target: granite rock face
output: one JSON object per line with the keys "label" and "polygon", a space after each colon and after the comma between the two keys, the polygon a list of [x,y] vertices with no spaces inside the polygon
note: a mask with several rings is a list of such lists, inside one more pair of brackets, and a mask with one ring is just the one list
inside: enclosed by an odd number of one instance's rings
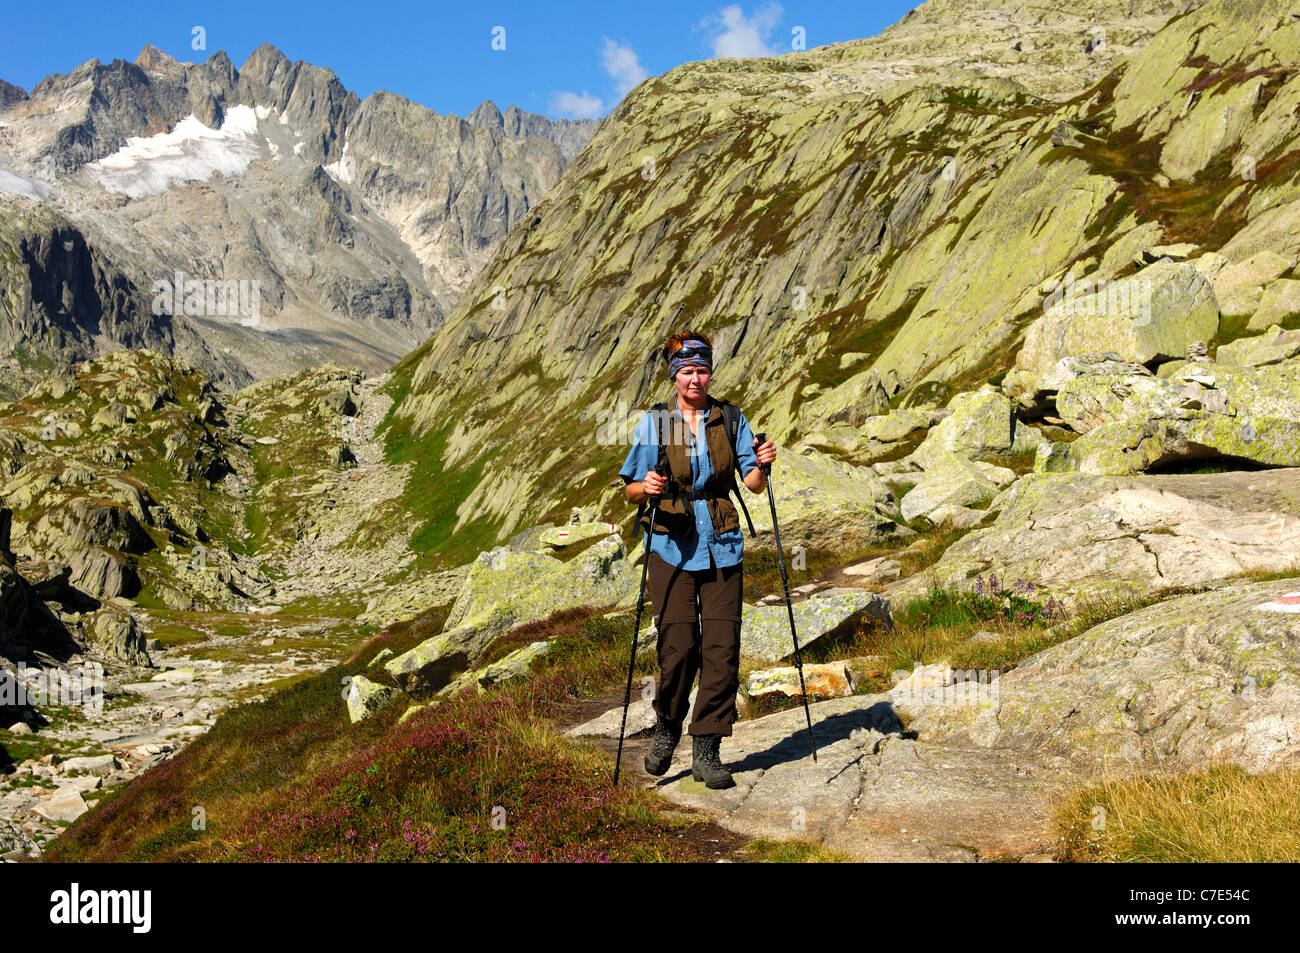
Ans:
{"label": "granite rock face", "polygon": [[[949,400],[1012,368],[1018,353],[1045,372],[1066,354],[1044,327],[1027,343],[1025,330],[1042,317],[1053,282],[1126,280],[1135,260],[1155,293],[1154,318],[1119,312],[1102,348],[1134,364],[1184,356],[1188,342],[1211,340],[1219,324],[1214,285],[1194,262],[1144,258],[1146,250],[1192,244],[1148,216],[1152,182],[1131,172],[1154,146],[1129,147],[1129,139],[1162,141],[1178,118],[1150,102],[1135,77],[1144,70],[1181,89],[1197,75],[1228,92],[1227,74],[1186,68],[1187,48],[1213,35],[1221,70],[1263,55],[1292,63],[1287,7],[1277,0],[1246,19],[1220,0],[1203,6],[1104,4],[1038,18],[996,3],[930,3],[871,40],[731,66],[689,63],[634,88],[469,289],[438,335],[409,365],[410,386],[397,413],[450,464],[483,467],[464,497],[506,537],[532,522],[522,503],[497,491],[508,472],[528,472],[542,505],[568,509],[569,476],[597,464],[558,457],[536,473],[492,422],[503,408],[547,407],[539,435],[566,433],[608,408],[648,406],[665,395],[656,353],[665,329],[687,320],[709,330],[717,353],[713,386],[779,443],[806,443],[853,463],[882,460],[881,442],[863,433],[875,418]],[[1064,40],[1076,16],[1099,15],[1130,49],[1113,61],[1095,44],[1070,66]],[[1063,109],[1047,90],[1109,62],[1106,80]],[[955,50],[996,22],[1035,38],[981,43],[978,64]],[[1284,111],[1269,107],[1268,155],[1283,156],[1296,131]],[[488,408],[474,394],[475,375],[518,370]],[[1245,196],[1236,194],[1223,228],[1246,229]],[[1097,319],[1085,315],[1077,346],[1098,350]],[[606,519],[623,516],[616,488],[599,500]],[[542,343],[582,340],[583,362]],[[1235,185],[1227,175],[1211,183],[1225,201]],[[1219,163],[1234,146],[1226,139],[1206,154]],[[1052,139],[1065,121],[1078,148]],[[1019,69],[1002,69],[999,49],[1022,60]],[[1149,35],[1170,37],[1149,56]],[[1102,146],[1125,141],[1122,158]],[[1277,203],[1290,199],[1261,181]],[[1136,24],[1161,20],[1154,35]]]}
{"label": "granite rock face", "polygon": [[[1007,582],[1022,578],[1068,598],[1150,592],[1162,588],[1201,584],[1251,570],[1280,571],[1300,566],[1300,468],[1259,472],[1115,477],[1077,474],[1034,474],[1024,477],[1003,494],[999,515],[991,525],[972,531],[950,547],[933,568],[939,583],[951,585],[991,572]],[[920,581],[915,580],[891,594],[897,599],[921,594]]]}
{"label": "granite rock face", "polygon": [[[408,692],[442,689],[459,673],[468,670],[502,632],[527,623],[538,621],[565,607],[624,605],[635,600],[641,576],[627,558],[626,550],[620,538],[610,535],[567,563],[539,554],[513,553],[499,550],[483,554],[467,576],[461,594],[443,631],[385,664],[386,671]],[[506,675],[510,666],[481,675],[491,680]],[[516,660],[526,666],[535,656],[527,655]]]}
{"label": "granite rock face", "polygon": [[1102,624],[1073,639],[1035,655],[999,678],[997,697],[983,705],[929,706],[902,715],[921,742],[999,750],[1032,750],[1069,759],[1089,770],[1153,768],[1191,770],[1209,763],[1235,763],[1252,772],[1294,767],[1300,757],[1300,671],[1297,667],[1297,646],[1300,642],[1300,597],[1295,580],[1226,586],[1152,606]]}

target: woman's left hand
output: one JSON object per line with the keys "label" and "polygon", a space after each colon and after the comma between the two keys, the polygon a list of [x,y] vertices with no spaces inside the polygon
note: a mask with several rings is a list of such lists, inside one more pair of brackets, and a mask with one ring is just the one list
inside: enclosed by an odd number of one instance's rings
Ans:
{"label": "woman's left hand", "polygon": [[755,452],[760,465],[771,464],[776,458],[776,445],[770,440],[759,445],[757,439],[754,440]]}

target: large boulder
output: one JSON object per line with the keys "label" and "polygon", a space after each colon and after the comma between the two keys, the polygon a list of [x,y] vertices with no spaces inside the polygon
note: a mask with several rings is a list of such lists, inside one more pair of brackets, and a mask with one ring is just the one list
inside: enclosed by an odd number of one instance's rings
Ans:
{"label": "large boulder", "polygon": [[[921,479],[903,498],[901,506],[902,517],[910,523],[919,518],[930,518],[934,511],[945,506],[957,506],[971,508],[982,508],[988,505],[998,493],[999,488],[979,464],[951,453],[932,458],[930,468],[925,471]],[[995,470],[1002,468],[986,467]]]}
{"label": "large boulder", "polygon": [[1145,366],[1127,361],[1111,351],[1095,354],[1065,356],[1045,371],[1014,369],[1004,377],[1002,390],[1023,409],[1040,413],[1050,410],[1060,389],[1077,378],[1095,375],[1153,376]]}
{"label": "large boulder", "polygon": [[560,609],[582,606],[610,606],[628,604],[635,599],[641,576],[629,560],[622,540],[613,534],[566,563],[553,560],[558,566],[537,580],[516,580],[514,591],[504,590],[504,595],[490,604],[477,596],[472,610],[461,614],[459,624],[449,626],[444,631],[385,664],[387,670],[407,692],[435,690],[444,687],[455,674],[471,666],[500,634],[520,625],[542,620]]}
{"label": "large boulder", "polygon": [[449,695],[473,686],[480,694],[495,684],[512,679],[528,676],[533,664],[550,650],[552,643],[545,641],[536,641],[515,650],[497,661],[478,669],[463,673],[439,691],[439,695]]}
{"label": "large boulder", "polygon": [[97,546],[93,546],[73,553],[67,557],[70,568],[70,584],[75,588],[97,599],[105,600],[117,597],[133,597],[140,592],[141,584],[134,559],[123,554]]}
{"label": "large boulder", "polygon": [[[953,453],[968,457],[1012,452],[1018,430],[1033,431],[1019,424],[1014,415],[1011,403],[1006,396],[990,388],[955,395],[949,403],[950,414],[932,429],[921,444],[910,456],[911,460],[926,469],[938,458]],[[1021,444],[1031,451],[1033,446],[1027,446],[1023,435]]]}
{"label": "large boulder", "polygon": [[945,410],[928,407],[916,407],[894,410],[885,414],[871,417],[864,421],[860,428],[861,435],[869,440],[882,445],[898,443],[905,440],[914,433],[927,429],[943,419],[948,414]]}
{"label": "large boulder", "polygon": [[1270,283],[1262,292],[1259,305],[1252,315],[1248,325],[1249,330],[1265,330],[1275,323],[1280,323],[1294,318],[1300,311],[1300,279],[1279,279]]}
{"label": "large boulder", "polygon": [[1075,442],[1042,446],[1034,468],[1043,471],[1072,471],[1102,474],[1136,473],[1177,461],[1225,459],[1273,467],[1300,466],[1300,379],[1295,361],[1253,368],[1189,362],[1166,379],[1100,375],[1069,382],[1058,395],[1058,407],[1069,422],[1086,434]]}
{"label": "large boulder", "polygon": [[376,683],[360,675],[350,676],[346,698],[346,705],[350,722],[354,724],[369,717],[398,698],[398,694],[393,688]]}
{"label": "large boulder", "polygon": [[1112,281],[1099,290],[1091,290],[1088,282],[1071,285],[1060,300],[1051,301],[1044,314],[1029,326],[1015,367],[1042,375],[1063,357],[1114,352],[1124,360],[1142,364],[1182,357],[1191,343],[1210,341],[1217,332],[1219,311],[1213,287],[1192,263],[1160,260],[1129,278]]}
{"label": "large boulder", "polygon": [[860,426],[838,423],[803,431],[801,444],[847,457],[857,464],[866,464],[887,458],[895,459],[915,446],[918,436],[951,413],[950,409],[926,406],[903,408],[866,418]]}
{"label": "large boulder", "polygon": [[1168,464],[1220,460],[1271,467],[1292,467],[1300,465],[1300,422],[1268,418],[1234,417],[1219,413],[1187,411],[1177,417],[1153,419],[1127,418],[1097,427],[1073,443],[1045,445],[1034,467],[1040,471],[1122,475],[1140,473]]}
{"label": "large boulder", "polygon": [[564,565],[561,560],[538,552],[515,552],[502,547],[483,553],[469,566],[459,593],[449,613],[444,628],[451,629],[474,617],[482,616],[514,593],[561,569]]}
{"label": "large boulder", "polygon": [[[889,599],[865,590],[840,588],[819,591],[809,598],[792,606],[801,650],[831,632],[850,622],[869,620],[887,627],[892,625]],[[744,658],[772,662],[792,657],[794,652],[788,609],[784,604],[757,607],[746,604],[742,606],[741,654]]]}
{"label": "large boulder", "polygon": [[1262,334],[1240,338],[1218,347],[1215,356],[1216,363],[1229,366],[1256,367],[1281,363],[1300,355],[1300,330],[1285,330],[1277,325],[1272,325]]}
{"label": "large boulder", "polygon": [[112,655],[135,664],[150,665],[151,661],[146,651],[146,639],[145,634],[129,611],[120,606],[110,604],[85,618],[85,630],[91,639]]}
{"label": "large boulder", "polygon": [[1293,267],[1296,262],[1279,254],[1272,249],[1262,249],[1235,261],[1223,259],[1222,266],[1214,269],[1208,276],[1224,314],[1238,315],[1255,312],[1261,303],[1264,289]]}
{"label": "large boulder", "polygon": [[996,694],[981,705],[928,705],[915,712],[899,711],[922,743],[998,750],[1013,758],[1022,752],[1061,756],[1090,771],[1120,771],[1136,769],[1196,770],[1212,763],[1234,763],[1253,773],[1300,766],[1300,590],[1300,579],[1225,585],[1208,592],[1176,598],[1100,624],[1074,639],[1038,653],[998,679]]}
{"label": "large boulder", "polygon": [[[1262,472],[1114,477],[1073,474],[1032,474],[1022,478],[1002,496],[999,515],[990,526],[974,530],[953,544],[932,569],[936,582],[945,586],[962,585],[972,577],[993,573],[1006,582],[1024,579],[1069,601],[1084,597],[1147,592],[1163,588],[1201,584],[1242,572],[1300,569],[1300,468]],[[923,595],[925,582],[913,578],[891,593],[895,600]]]}
{"label": "large boulder", "polygon": [[[808,446],[798,446],[779,454],[770,475],[783,546],[802,545],[810,549],[842,551],[858,548],[892,538],[906,530],[899,525],[900,515],[894,495],[874,470],[841,462]],[[760,545],[774,546],[770,507],[765,494],[754,495],[738,481]],[[740,517],[748,546],[752,545],[742,513]]]}
{"label": "large boulder", "polygon": [[869,418],[888,413],[890,395],[875,371],[868,370],[855,375],[843,383],[801,404],[799,408],[800,430],[805,432],[838,423],[844,423],[856,428]]}
{"label": "large boulder", "polygon": [[1148,374],[1102,374],[1082,376],[1064,383],[1056,394],[1055,403],[1058,417],[1073,430],[1082,434],[1106,423],[1127,418],[1146,419],[1171,415],[1178,406],[1182,385]]}

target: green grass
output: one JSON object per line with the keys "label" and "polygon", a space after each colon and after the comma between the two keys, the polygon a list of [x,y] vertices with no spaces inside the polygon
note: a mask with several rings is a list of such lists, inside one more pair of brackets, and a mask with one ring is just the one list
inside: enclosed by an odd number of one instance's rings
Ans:
{"label": "green grass", "polygon": [[1300,860],[1300,771],[1290,770],[1249,774],[1237,765],[1215,765],[1194,772],[1109,779],[1077,791],[1058,804],[1053,817],[1062,841],[1058,859],[1075,862],[1166,863],[1294,863]]}
{"label": "green grass", "polygon": [[817,843],[803,840],[776,841],[761,837],[749,843],[744,849],[743,853],[746,859],[755,862],[778,863],[852,863],[853,859],[841,853],[825,847]]}

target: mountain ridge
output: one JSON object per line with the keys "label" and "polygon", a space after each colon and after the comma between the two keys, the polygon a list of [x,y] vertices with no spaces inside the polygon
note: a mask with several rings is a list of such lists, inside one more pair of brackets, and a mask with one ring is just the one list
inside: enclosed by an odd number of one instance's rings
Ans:
{"label": "mountain ridge", "polygon": [[[25,212],[6,217],[6,226],[53,216],[68,225],[134,288],[131,312],[148,313],[154,285],[180,272],[196,279],[258,281],[264,321],[241,323],[207,313],[152,315],[200,342],[181,354],[208,370],[221,386],[235,386],[338,358],[379,372],[429,335],[508,226],[540,198],[596,123],[565,121],[553,129],[548,119],[507,109],[511,129],[438,114],[396,94],[379,91],[363,100],[345,89],[331,70],[287,58],[271,44],[262,44],[237,69],[222,50],[198,64],[185,64],[147,44],[134,62],[89,60],[68,73],[48,76],[27,95],[7,94],[0,110],[0,203]],[[9,327],[61,324],[73,334],[60,346],[50,334],[25,342],[48,359],[65,366],[116,345],[169,347],[167,337],[105,336],[58,315],[20,313],[31,296],[22,269],[10,270]],[[14,234],[10,246],[36,243],[39,236]],[[7,388],[14,394],[34,380],[30,374]],[[324,187],[314,169],[321,169],[336,185]],[[102,310],[102,302],[87,302],[72,309]],[[73,353],[58,356],[70,341]]]}

